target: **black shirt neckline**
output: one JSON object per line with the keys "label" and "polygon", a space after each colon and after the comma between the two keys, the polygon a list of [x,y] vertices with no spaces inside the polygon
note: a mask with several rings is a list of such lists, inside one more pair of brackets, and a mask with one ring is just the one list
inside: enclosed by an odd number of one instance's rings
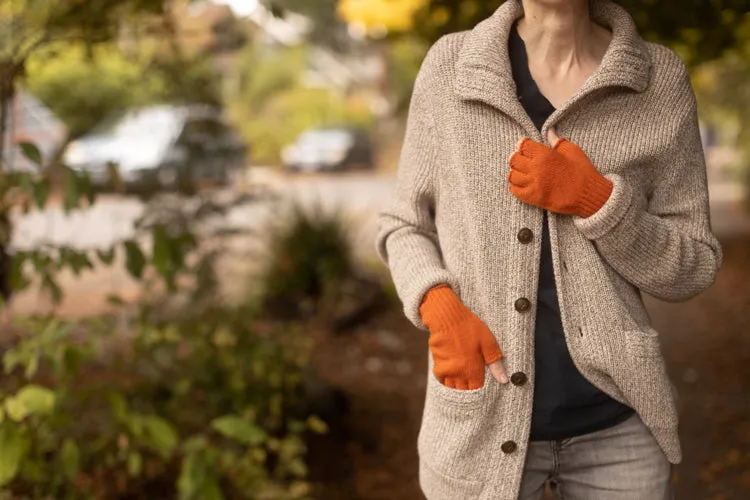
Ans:
{"label": "black shirt neckline", "polygon": [[509,50],[511,54],[511,66],[517,90],[517,97],[523,104],[536,127],[540,130],[546,120],[556,109],[540,90],[530,71],[525,43],[518,32],[518,22],[515,22],[512,27],[509,40]]}

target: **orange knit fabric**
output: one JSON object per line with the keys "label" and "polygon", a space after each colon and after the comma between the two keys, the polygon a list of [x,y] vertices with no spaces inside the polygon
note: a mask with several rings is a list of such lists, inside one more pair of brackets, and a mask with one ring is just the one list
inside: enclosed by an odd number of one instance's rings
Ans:
{"label": "orange knit fabric", "polygon": [[481,320],[470,311],[461,301],[448,285],[441,285],[429,290],[420,308],[420,312],[423,322],[430,330],[429,344],[434,362],[433,372],[438,380],[446,387],[465,390],[481,388],[484,384],[485,366],[501,359],[503,355],[494,336]]}
{"label": "orange knit fabric", "polygon": [[564,139],[559,139],[552,148],[526,137],[519,144],[516,151],[510,158],[511,170],[508,178],[511,192],[518,198],[528,204],[540,207],[556,213],[578,215],[585,218],[594,214],[604,205],[611,195],[613,184],[599,173],[583,151],[576,145]]}

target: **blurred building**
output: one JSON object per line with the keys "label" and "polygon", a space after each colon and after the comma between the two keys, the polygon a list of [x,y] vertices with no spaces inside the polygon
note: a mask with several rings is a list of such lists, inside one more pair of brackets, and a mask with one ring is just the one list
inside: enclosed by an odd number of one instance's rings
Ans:
{"label": "blurred building", "polygon": [[10,105],[5,141],[6,147],[3,160],[8,170],[25,171],[33,170],[37,167],[25,157],[17,145],[24,142],[30,142],[37,146],[42,155],[43,161],[45,165],[53,159],[55,155],[66,142],[68,134],[67,128],[59,118],[36,97],[25,91],[19,90]]}

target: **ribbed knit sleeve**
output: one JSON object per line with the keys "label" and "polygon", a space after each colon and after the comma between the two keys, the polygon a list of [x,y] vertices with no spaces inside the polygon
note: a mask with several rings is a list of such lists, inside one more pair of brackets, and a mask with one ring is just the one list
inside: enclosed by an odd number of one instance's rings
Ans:
{"label": "ribbed knit sleeve", "polygon": [[437,47],[433,47],[424,62],[417,78],[411,100],[404,140],[400,157],[395,194],[391,206],[380,214],[377,247],[379,255],[389,268],[398,294],[403,303],[406,316],[418,328],[426,330],[419,313],[419,307],[426,293],[436,285],[447,284],[458,294],[458,282],[443,264],[437,232],[434,222],[435,193],[434,172],[440,156],[440,146],[435,136],[434,124],[428,110],[434,103],[429,102],[429,75],[431,62]]}
{"label": "ribbed knit sleeve", "polygon": [[675,75],[676,111],[679,118],[671,147],[660,156],[658,170],[660,174],[649,197],[633,189],[623,177],[614,174],[606,175],[614,184],[612,195],[598,212],[587,218],[574,217],[575,224],[586,237],[594,241],[601,255],[623,277],[644,292],[666,301],[682,301],[693,297],[713,284],[722,260],[722,248],[711,232],[705,159],[699,131],[696,102],[687,71],[681,65],[679,74]]}

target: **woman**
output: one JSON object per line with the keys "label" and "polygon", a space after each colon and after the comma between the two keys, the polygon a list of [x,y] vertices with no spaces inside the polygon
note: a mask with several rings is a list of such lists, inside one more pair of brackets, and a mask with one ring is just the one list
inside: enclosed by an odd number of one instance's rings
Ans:
{"label": "woman", "polygon": [[685,66],[670,49],[642,41],[629,14],[609,0],[507,0],[494,15],[470,31],[446,36],[432,47],[421,69],[414,89],[394,204],[382,214],[378,248],[391,272],[408,318],[421,329],[429,329],[430,364],[423,419],[418,441],[421,487],[429,500],[491,500],[540,499],[547,480],[568,500],[659,500],[671,497],[671,465],[681,460],[674,395],[661,356],[658,334],[652,329],[640,292],[673,302],[689,299],[713,284],[723,254],[711,231],[705,169],[694,96]]}

